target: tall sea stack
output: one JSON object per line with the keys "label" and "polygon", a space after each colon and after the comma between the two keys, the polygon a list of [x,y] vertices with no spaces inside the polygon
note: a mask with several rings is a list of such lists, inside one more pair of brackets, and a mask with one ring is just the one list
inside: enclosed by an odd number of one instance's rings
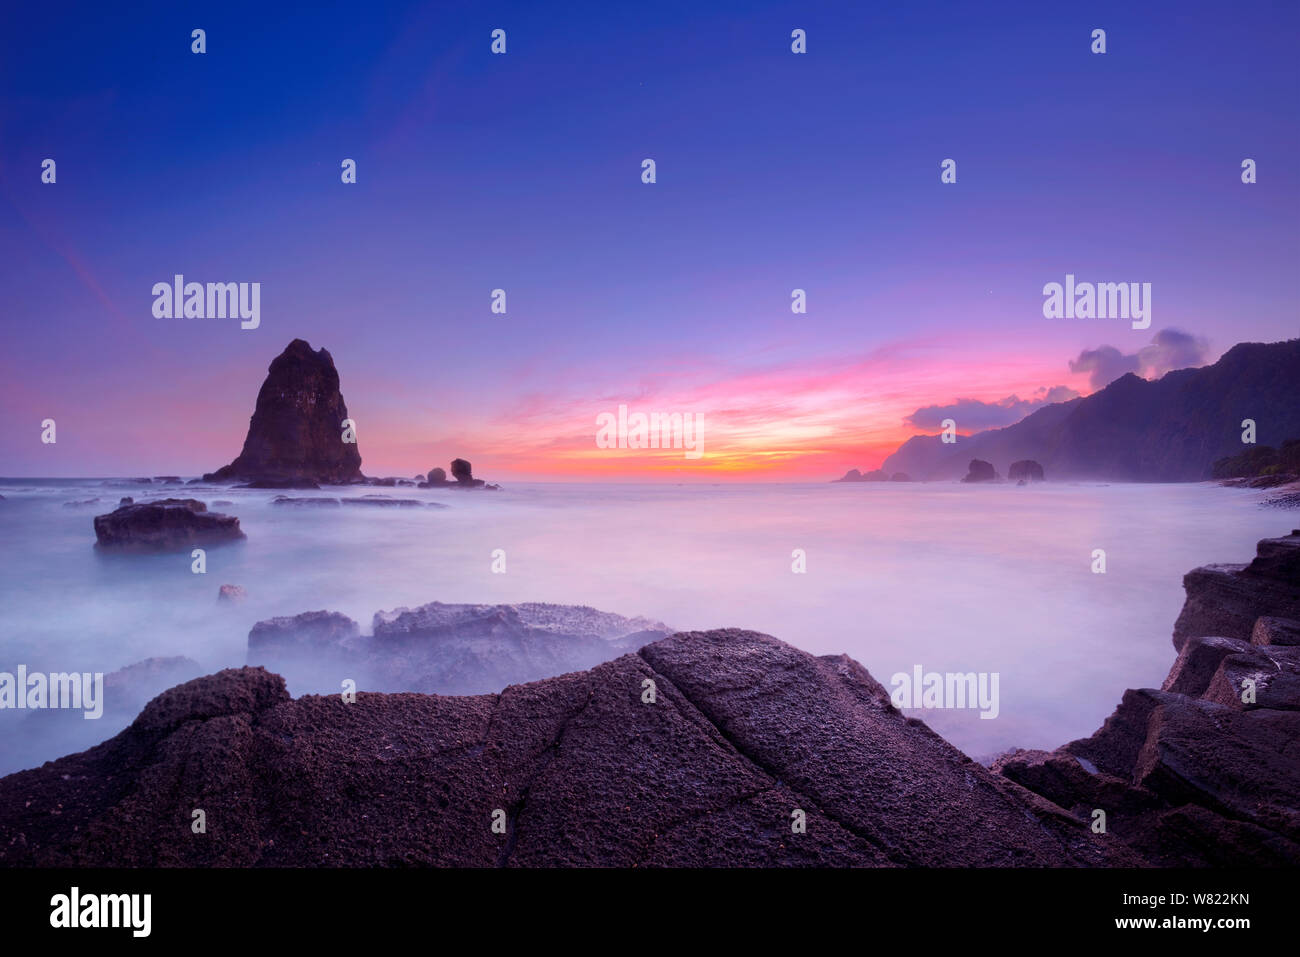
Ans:
{"label": "tall sea stack", "polygon": [[260,389],[241,454],[228,465],[203,477],[210,481],[245,481],[257,484],[280,485],[319,483],[338,484],[363,480],[359,448],[355,442],[344,442],[344,422],[349,416],[340,389],[339,376],[330,353],[323,348],[315,351],[302,339],[294,339],[270,365],[267,376]]}

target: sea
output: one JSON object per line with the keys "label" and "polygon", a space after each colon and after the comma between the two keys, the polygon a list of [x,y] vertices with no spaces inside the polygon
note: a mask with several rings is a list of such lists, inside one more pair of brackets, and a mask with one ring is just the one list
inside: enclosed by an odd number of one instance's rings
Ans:
{"label": "sea", "polygon": [[[1013,747],[1050,749],[1095,731],[1130,687],[1159,687],[1176,657],[1169,637],[1184,598],[1182,576],[1198,564],[1250,561],[1258,539],[1286,534],[1297,515],[1260,505],[1267,493],[1205,484],[1038,483],[1026,486],[947,483],[671,484],[508,483],[500,491],[364,487],[291,492],[107,479],[0,479],[0,672],[110,672],[148,657],[185,655],[210,671],[244,664],[248,631],[258,620],[316,610],[342,611],[368,632],[375,612],[430,603],[569,603],[659,620],[678,630],[740,628],[763,632],[815,655],[850,655],[889,690],[902,686],[893,676],[922,674],[996,676],[997,707],[916,707],[908,709],[972,758],[985,761]],[[205,571],[196,574],[190,553],[110,555],[94,548],[93,516],[113,510],[123,495],[142,501],[167,496],[193,497],[240,519],[246,541],[206,548]],[[0,710],[0,774],[35,765],[116,735],[128,719],[64,722],[70,732],[25,740],[22,711]],[[380,495],[420,502],[420,506],[328,508],[274,504],[279,497]],[[243,586],[242,602],[218,602],[222,584]]]}

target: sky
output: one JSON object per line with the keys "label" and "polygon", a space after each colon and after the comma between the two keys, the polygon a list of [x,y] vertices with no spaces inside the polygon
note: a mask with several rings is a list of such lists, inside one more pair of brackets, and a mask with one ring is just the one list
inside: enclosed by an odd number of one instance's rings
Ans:
{"label": "sky", "polygon": [[[1212,361],[1238,341],[1275,341],[1300,335],[1295,279],[1300,251],[1299,3],[640,3],[320,4],[284,12],[262,3],[23,6],[7,10],[0,46],[0,476],[199,475],[237,455],[268,363],[297,336],[335,357],[367,475],[413,475],[463,456],[488,480],[806,481],[875,467],[904,440],[953,412],[961,432],[1008,424],[1047,401],[1091,392],[1127,369],[1150,376]],[[1150,329],[1121,319],[1044,319],[1042,286],[1070,274],[1082,281],[1152,283]],[[261,325],[245,331],[237,320],[154,316],[152,287],[180,273],[190,282],[260,282]],[[597,447],[597,417],[619,409],[703,415],[704,455]],[[1258,183],[1241,183],[1242,159],[1256,160]],[[806,30],[807,54],[791,53],[793,29]],[[957,182],[940,182],[940,163],[956,159]],[[205,29],[207,52],[191,53],[192,29]],[[506,30],[506,54],[491,53],[492,30]],[[341,183],[343,159],[357,161],[356,183]],[[793,289],[806,290],[807,313],[791,312]],[[1106,53],[1091,53],[1093,29],[1106,30]],[[41,442],[43,420],[57,422],[57,443]],[[43,159],[56,160],[56,183],[41,182]],[[656,183],[642,183],[643,159],[656,160]],[[506,290],[506,314],[490,311],[496,288]]]}

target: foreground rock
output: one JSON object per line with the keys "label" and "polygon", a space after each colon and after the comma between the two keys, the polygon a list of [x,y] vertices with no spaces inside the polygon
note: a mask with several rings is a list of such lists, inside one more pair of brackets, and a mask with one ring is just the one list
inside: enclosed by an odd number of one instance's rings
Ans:
{"label": "foreground rock", "polygon": [[251,665],[263,665],[284,675],[294,688],[335,692],[344,678],[352,678],[364,690],[462,694],[493,692],[512,684],[591,667],[672,633],[663,623],[643,618],[629,618],[584,607],[531,603],[508,605],[447,604],[435,602],[413,609],[403,608],[375,614],[370,635],[361,635],[359,625],[343,614],[321,611],[260,622],[250,631],[247,662]]}
{"label": "foreground rock", "polygon": [[[94,749],[0,780],[0,863],[11,866],[792,866],[987,866],[1128,865],[1140,863],[1121,843],[1098,835],[1060,809],[966,758],[921,723],[902,716],[866,671],[845,656],[816,658],[761,634],[730,630],[679,634],[592,669],[473,697],[361,694],[349,705],[337,695],[290,699],[281,678],[258,668],[227,670],[172,689],[151,702],[126,731]],[[191,811],[207,810],[208,834],[190,833]],[[806,833],[792,832],[796,811],[806,819]],[[504,834],[491,830],[496,812],[505,821]]]}
{"label": "foreground rock", "polygon": [[349,417],[340,389],[339,376],[329,352],[324,349],[313,351],[306,341],[295,338],[273,362],[259,393],[241,454],[228,465],[202,477],[206,481],[243,481],[260,488],[313,488],[315,483],[339,484],[363,481],[358,444],[344,441],[346,421]]}
{"label": "foreground rock", "polygon": [[1175,647],[1181,651],[1188,638],[1206,636],[1227,637],[1249,642],[1258,619],[1262,616],[1274,616],[1289,619],[1300,619],[1300,529],[1285,537],[1260,541],[1256,556],[1249,564],[1216,564],[1195,569],[1183,577],[1187,600],[1175,624],[1173,639]]}
{"label": "foreground rock", "polygon": [[1128,690],[1116,711],[1096,733],[1052,752],[1020,751],[1000,758],[994,769],[1087,820],[1104,810],[1109,832],[1157,865],[1294,866],[1300,864],[1300,700],[1300,620],[1260,614],[1247,626],[1241,625],[1255,609],[1290,614],[1300,600],[1300,532],[1289,536],[1259,542],[1257,559],[1248,566],[1212,566],[1189,573],[1184,580],[1187,598],[1174,641],[1181,651],[1161,689]]}
{"label": "foreground rock", "polygon": [[168,551],[239,540],[246,537],[240,528],[238,518],[218,513],[209,513],[205,504],[197,500],[169,498],[151,502],[121,506],[111,513],[94,517],[98,549],[125,551]]}

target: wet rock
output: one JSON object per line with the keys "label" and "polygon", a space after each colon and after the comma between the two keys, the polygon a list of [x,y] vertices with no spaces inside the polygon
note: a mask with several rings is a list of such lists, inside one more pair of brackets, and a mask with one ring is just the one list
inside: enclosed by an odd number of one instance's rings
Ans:
{"label": "wet rock", "polygon": [[234,603],[241,602],[247,597],[247,593],[243,586],[231,584],[224,584],[219,587],[218,602]]}
{"label": "wet rock", "polygon": [[1227,656],[1221,661],[1202,697],[1235,709],[1257,709],[1300,710],[1300,648],[1289,646],[1252,646],[1238,653]]}
{"label": "wet rock", "polygon": [[1257,645],[1276,645],[1295,646],[1300,645],[1300,621],[1282,618],[1266,616],[1261,616],[1256,621],[1252,629],[1251,643]]}
{"label": "wet rock", "polygon": [[1300,532],[1293,531],[1290,535],[1258,542],[1256,558],[1248,564],[1217,564],[1194,569],[1183,578],[1187,599],[1175,625],[1173,640],[1175,647],[1181,649],[1190,637],[1221,636],[1250,641],[1257,619],[1262,616],[1300,619]]}
{"label": "wet rock", "polygon": [[169,498],[146,503],[121,506],[111,513],[94,517],[98,548],[106,550],[133,551],[167,551],[239,540],[246,537],[240,529],[238,518],[218,513],[208,513],[205,503],[192,499]]}
{"label": "wet rock", "polygon": [[1224,657],[1250,649],[1249,643],[1236,639],[1213,637],[1197,637],[1189,640],[1184,646],[1163,685],[1161,690],[1200,697],[1207,690]]}
{"label": "wet rock", "polygon": [[584,607],[528,603],[513,605],[474,605],[433,603],[415,608],[402,608],[374,615],[371,635],[358,635],[356,623],[342,615],[321,619],[325,612],[257,624],[249,638],[248,664],[263,664],[284,674],[294,688],[336,691],[343,677],[352,677],[363,690],[466,694],[497,691],[506,685],[591,667],[667,635],[671,630],[662,623],[643,618],[629,618]]}
{"label": "wet rock", "polygon": [[295,673],[309,670],[314,676],[320,668],[332,669],[327,685],[335,691],[342,676],[334,672],[351,659],[354,640],[360,635],[357,623],[343,614],[321,610],[288,617],[278,617],[256,623],[250,632],[248,640],[247,660],[250,665],[263,665],[274,670]]}
{"label": "wet rock", "polygon": [[363,506],[409,508],[417,508],[424,507],[426,503],[417,499],[400,499],[383,496],[363,496],[356,498],[345,498],[341,500],[341,504],[347,506]]}
{"label": "wet rock", "polygon": [[317,490],[321,487],[317,482],[303,478],[281,478],[279,479],[258,479],[235,487],[242,488],[278,490],[276,489],[295,490]]}

